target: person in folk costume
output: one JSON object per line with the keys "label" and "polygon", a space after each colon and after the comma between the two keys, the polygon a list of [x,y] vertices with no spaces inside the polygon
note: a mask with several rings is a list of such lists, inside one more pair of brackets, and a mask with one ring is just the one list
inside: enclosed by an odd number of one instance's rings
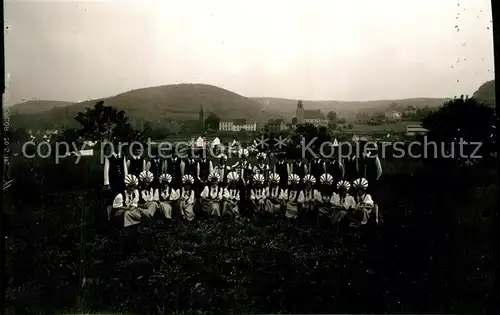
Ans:
{"label": "person in folk costume", "polygon": [[267,188],[266,203],[266,212],[274,215],[279,214],[282,207],[282,204],[280,198],[281,190],[279,186],[280,180],[280,176],[276,173],[272,173],[269,177],[269,187]]}
{"label": "person in folk costume", "polygon": [[222,216],[227,216],[225,215],[239,217],[240,215],[239,211],[240,191],[238,184],[240,179],[238,173],[234,172],[230,172],[227,176],[227,187],[224,188],[223,199],[223,209]]}
{"label": "person in folk costume", "polygon": [[115,146],[113,146],[113,152],[110,156],[105,158],[104,167],[104,190],[107,194],[105,195],[107,208],[108,220],[110,219],[111,215],[113,201],[116,196],[124,191],[125,187],[125,177],[127,173],[127,169],[126,160],[121,154]]}
{"label": "person in folk costume", "polygon": [[204,187],[204,188],[200,195],[202,199],[203,206],[203,212],[213,216],[217,216],[220,217],[221,215],[220,207],[224,190],[223,188],[220,188],[218,184],[220,179],[218,173],[212,173],[208,176],[207,183],[208,185]]}
{"label": "person in folk costume", "polygon": [[265,163],[266,155],[267,154],[263,152],[259,152],[257,155],[257,163],[253,168],[253,174],[261,174],[264,176],[264,180],[266,183],[269,177],[269,173],[270,169],[268,164]]}
{"label": "person in folk costume", "polygon": [[280,198],[285,204],[285,217],[288,219],[296,219],[298,215],[298,199],[300,192],[299,188],[300,178],[297,174],[290,174],[288,180],[290,186],[286,189],[282,189]]}
{"label": "person in folk costume", "polygon": [[142,156],[142,150],[140,149],[135,149],[133,153],[132,151],[131,157],[127,160],[126,168],[127,172],[127,174],[131,174],[136,176],[139,177],[141,173],[141,172],[146,171],[147,162],[146,161]]}
{"label": "person in folk costume", "polygon": [[186,158],[183,162],[184,166],[183,179],[185,175],[191,175],[194,179],[197,175],[198,161],[194,158],[191,150],[189,150]]}
{"label": "person in folk costume", "polygon": [[356,204],[353,210],[350,215],[350,226],[357,227],[364,225],[368,222],[369,216],[372,210],[375,206],[374,202],[370,194],[367,193],[368,184],[368,180],[364,178],[359,178],[354,181],[352,186],[355,191],[355,196],[354,196]]}
{"label": "person in folk costume", "polygon": [[200,190],[208,184],[208,180],[209,176],[213,173],[213,163],[206,156],[204,151],[202,149],[202,156],[199,158],[197,166],[197,177],[196,177]]}
{"label": "person in folk costume", "polygon": [[123,212],[123,223],[125,227],[139,223],[143,215],[142,210],[138,208],[139,199],[138,182],[138,178],[134,175],[129,174],[125,176],[124,182],[126,187],[124,191],[116,195],[113,202],[113,209],[118,212]]}
{"label": "person in folk costume", "polygon": [[349,212],[353,210],[356,206],[355,199],[349,194],[349,190],[351,186],[349,182],[344,180],[342,180],[337,183],[337,191],[332,194],[331,203],[333,207],[333,210],[331,218],[333,224],[340,222],[343,218],[347,216]]}
{"label": "person in folk costume", "polygon": [[143,208],[145,211],[145,215],[149,217],[153,217],[155,213],[159,206],[158,203],[159,199],[159,195],[155,195],[155,191],[157,194],[159,190],[155,190],[151,185],[153,181],[154,177],[152,173],[147,171],[142,171],[139,176],[139,180],[141,187],[139,203],[139,207]]}
{"label": "person in folk costume", "polygon": [[320,176],[320,187],[314,190],[314,196],[317,208],[318,208],[318,220],[321,225],[325,223],[325,218],[329,218],[332,213],[332,205],[331,203],[332,191],[331,187],[334,181],[333,176],[327,173],[325,173]]}
{"label": "person in folk costume", "polygon": [[[315,177],[313,178],[319,179],[321,175],[327,173],[326,164],[328,163],[320,157],[318,155],[316,158],[312,159],[312,160],[309,164],[309,174],[313,176]],[[321,184],[320,181],[317,181],[315,187],[315,188],[319,188]]]}
{"label": "person in folk costume", "polygon": [[332,157],[325,162],[325,167],[326,173],[330,174],[333,178],[333,182],[337,182],[343,179],[345,175],[345,168],[344,164],[341,159],[340,154],[341,153],[338,145],[332,147]]}
{"label": "person in folk costume", "polygon": [[279,187],[282,189],[286,189],[288,186],[288,179],[291,172],[289,163],[285,160],[284,155],[285,154],[278,154],[278,160],[274,165],[273,169],[273,173],[276,173],[280,178]]}
{"label": "person in folk costume", "polygon": [[315,203],[313,186],[316,184],[316,180],[311,174],[306,174],[303,180],[304,185],[304,189],[300,192],[298,200],[299,206],[299,213],[306,221],[310,222],[315,215]]}
{"label": "person in folk costume", "polygon": [[179,209],[180,207],[181,216],[185,219],[189,221],[193,220],[195,216],[194,211],[195,197],[195,193],[192,187],[194,184],[194,176],[187,174],[183,176],[182,181],[183,186],[181,189],[180,196],[179,201],[180,199]]}
{"label": "person in folk costume", "polygon": [[357,171],[358,169],[358,176],[361,178],[366,178],[370,185],[370,193],[373,197],[376,193],[376,188],[378,180],[382,174],[382,168],[380,160],[377,153],[377,149],[376,144],[374,147],[368,148],[368,145],[365,144],[364,151],[359,159],[358,157]]}
{"label": "person in folk costume", "polygon": [[154,189],[158,189],[161,187],[160,178],[161,175],[166,172],[166,161],[160,158],[158,154],[158,150],[154,150],[153,154],[154,156],[147,162],[146,167],[146,171],[148,171],[152,173],[154,177],[153,181],[152,181],[151,185]]}
{"label": "person in folk costume", "polygon": [[252,201],[254,213],[259,218],[263,216],[265,212],[266,208],[266,200],[267,190],[265,186],[265,178],[263,174],[254,174],[252,179],[253,183],[251,191],[250,200]]}
{"label": "person in folk costume", "polygon": [[355,153],[351,153],[351,154],[343,159],[344,171],[345,169],[344,176],[344,180],[350,181],[351,182],[358,178],[358,174],[357,167],[358,159],[356,154]]}
{"label": "person in folk costume", "polygon": [[[244,168],[243,170],[239,169],[235,170],[240,177],[239,185],[240,187],[240,204],[239,208],[240,212],[243,216],[250,217],[253,212],[252,209],[251,192],[253,183],[252,180],[253,175],[250,169]],[[242,179],[241,175],[242,173],[244,177]]]}
{"label": "person in folk costume", "polygon": [[231,167],[231,169],[237,172],[241,179],[244,185],[249,185],[250,183],[247,179],[251,179],[253,174],[253,170],[251,165],[248,160],[249,152],[247,149],[241,149],[238,151],[238,155],[240,160]]}
{"label": "person in folk costume", "polygon": [[174,188],[178,189],[181,187],[182,181],[182,176],[184,175],[185,167],[185,163],[177,155],[173,155],[166,160],[166,173],[170,174],[172,177],[172,181],[171,186]]}
{"label": "person in folk costume", "polygon": [[175,204],[180,197],[180,189],[174,188],[176,187],[171,187],[172,177],[170,174],[161,174],[160,177],[161,188],[155,191],[155,196],[159,196],[159,209],[167,219],[172,219],[172,214],[173,204]]}
{"label": "person in folk costume", "polygon": [[305,158],[304,159],[293,162],[292,166],[291,173],[298,175],[300,179],[299,185],[302,186],[299,188],[302,188],[304,183],[304,177],[308,174],[307,161]]}
{"label": "person in folk costume", "polygon": [[230,167],[227,164],[227,157],[226,155],[222,153],[218,155],[219,164],[214,167],[214,172],[218,173],[220,178],[219,184],[222,188],[227,186],[227,181],[228,181],[227,177],[230,171]]}

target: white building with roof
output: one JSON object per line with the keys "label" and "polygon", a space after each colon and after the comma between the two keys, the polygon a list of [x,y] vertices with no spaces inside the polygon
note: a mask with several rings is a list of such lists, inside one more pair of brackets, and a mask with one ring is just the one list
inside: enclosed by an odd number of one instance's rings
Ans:
{"label": "white building with roof", "polygon": [[250,132],[255,131],[257,130],[257,126],[256,122],[252,122],[248,121],[245,119],[235,119],[233,120],[221,120],[219,124],[219,130],[222,131],[231,132],[235,132],[242,131],[242,130]]}

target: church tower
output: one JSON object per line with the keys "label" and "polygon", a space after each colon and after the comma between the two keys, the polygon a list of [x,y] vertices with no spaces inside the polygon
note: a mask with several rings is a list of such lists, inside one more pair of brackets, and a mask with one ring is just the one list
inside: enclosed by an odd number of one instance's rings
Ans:
{"label": "church tower", "polygon": [[297,124],[303,124],[304,122],[304,111],[303,104],[302,100],[299,100],[297,106],[296,112]]}

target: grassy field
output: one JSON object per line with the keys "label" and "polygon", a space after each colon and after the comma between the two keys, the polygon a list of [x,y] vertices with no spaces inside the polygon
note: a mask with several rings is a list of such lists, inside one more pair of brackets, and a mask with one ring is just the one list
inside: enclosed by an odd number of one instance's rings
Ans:
{"label": "grassy field", "polygon": [[179,222],[166,223],[152,221],[127,230],[111,230],[106,223],[100,190],[102,185],[102,169],[94,158],[83,159],[76,167],[69,159],[57,166],[49,160],[18,160],[13,161],[11,173],[18,181],[8,192],[3,207],[10,224],[6,260],[7,289],[6,294],[6,314],[53,314],[57,312],[124,312],[137,314],[308,313],[412,312],[491,313],[495,300],[493,296],[493,225],[496,206],[496,171],[479,169],[457,174],[438,169],[424,170],[419,162],[386,160],[377,200],[383,214],[384,223],[379,226],[368,226],[355,232],[344,229],[323,229],[305,224],[289,225],[278,220],[257,225],[246,221],[214,222],[204,219],[189,223]]}

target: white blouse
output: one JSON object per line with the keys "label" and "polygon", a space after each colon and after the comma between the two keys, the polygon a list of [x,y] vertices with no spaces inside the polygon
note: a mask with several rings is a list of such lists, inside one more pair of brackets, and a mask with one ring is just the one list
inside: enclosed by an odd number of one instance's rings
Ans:
{"label": "white blouse", "polygon": [[275,199],[279,199],[281,194],[281,191],[279,187],[272,187],[274,188],[269,187],[268,189],[267,187],[267,197]]}
{"label": "white blouse", "polygon": [[224,197],[225,199],[239,201],[240,199],[240,191],[237,189],[226,189],[228,188],[224,189]]}
{"label": "white blouse", "polygon": [[195,204],[194,203],[195,200],[194,195],[194,190],[185,190],[185,188],[182,188],[182,193],[181,191],[180,199],[189,205]]}
{"label": "white blouse", "polygon": [[341,207],[347,209],[351,209],[356,207],[356,203],[354,198],[350,195],[348,194],[343,198],[341,198],[339,194],[334,192],[332,196],[330,201],[333,205],[337,207]]}
{"label": "white blouse", "polygon": [[308,202],[314,200],[314,194],[312,189],[308,191],[304,191],[306,190],[300,192],[298,200],[299,203]]}
{"label": "white blouse", "polygon": [[129,208],[138,206],[139,197],[139,193],[138,190],[133,190],[135,191],[131,194],[127,192],[118,194],[115,198],[113,202],[113,208],[120,208],[125,207]]}
{"label": "white blouse", "polygon": [[223,191],[221,188],[220,190],[218,186],[214,187],[205,186],[205,187],[201,194],[199,195],[203,198],[208,199],[214,199],[212,200],[218,199],[218,200],[222,199]]}
{"label": "white blouse", "polygon": [[[155,197],[153,188],[152,188],[148,190],[142,190],[141,195],[143,200],[147,202],[150,202],[155,200]],[[158,196],[157,197],[158,199]]]}
{"label": "white blouse", "polygon": [[251,194],[250,199],[253,200],[261,200],[266,199],[266,189],[264,188],[261,188],[257,189],[253,189],[251,190]]}
{"label": "white blouse", "polygon": [[[154,195],[154,200],[157,201],[169,201],[167,200],[173,201],[178,200],[180,197],[180,193],[178,189],[174,189],[169,187],[169,188],[160,190],[162,191],[159,194],[159,189],[156,189]],[[162,198],[158,198],[159,195]]]}

